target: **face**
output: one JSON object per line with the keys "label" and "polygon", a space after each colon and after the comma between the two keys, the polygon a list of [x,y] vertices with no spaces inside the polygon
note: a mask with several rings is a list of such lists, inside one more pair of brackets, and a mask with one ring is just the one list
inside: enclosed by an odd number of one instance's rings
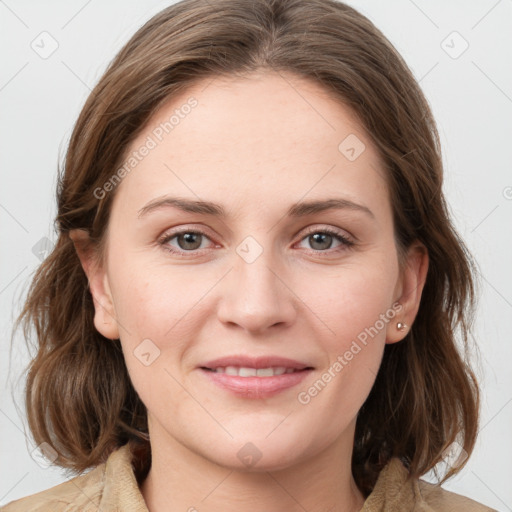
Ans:
{"label": "face", "polygon": [[[108,228],[105,262],[93,272],[88,268],[96,308],[95,327],[107,337],[120,338],[128,371],[135,388],[148,410],[150,436],[227,467],[284,468],[305,460],[352,436],[357,414],[373,385],[386,343],[397,342],[406,335],[396,330],[397,321],[410,323],[419,299],[409,291],[418,288],[416,266],[402,273],[398,264],[389,194],[378,153],[351,111],[328,96],[320,86],[291,75],[265,74],[202,81],[161,108],[131,146],[122,182],[117,186]],[[107,185],[101,193],[113,193]]]}

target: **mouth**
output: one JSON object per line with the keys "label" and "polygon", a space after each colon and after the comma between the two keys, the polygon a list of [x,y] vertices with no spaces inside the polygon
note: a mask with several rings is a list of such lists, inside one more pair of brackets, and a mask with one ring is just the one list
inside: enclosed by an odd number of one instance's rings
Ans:
{"label": "mouth", "polygon": [[212,372],[241,377],[245,378],[250,377],[269,377],[276,376],[304,371],[313,368],[307,367],[302,369],[288,368],[283,366],[277,367],[268,367],[264,368],[244,367],[228,366],[226,367],[214,367],[216,368],[201,367],[201,369]]}
{"label": "mouth", "polygon": [[247,398],[267,398],[297,385],[314,370],[313,366],[291,359],[271,356],[255,358],[244,356],[232,356],[214,360],[204,364],[198,368],[213,384],[240,397]]}
{"label": "mouth", "polygon": [[301,361],[283,357],[270,355],[254,357],[245,355],[234,355],[218,358],[204,363],[201,368],[221,373],[232,372],[237,371],[243,373],[239,376],[255,376],[259,370],[262,376],[270,376],[270,370],[279,374],[290,373],[297,370],[312,369],[312,366],[307,363]]}

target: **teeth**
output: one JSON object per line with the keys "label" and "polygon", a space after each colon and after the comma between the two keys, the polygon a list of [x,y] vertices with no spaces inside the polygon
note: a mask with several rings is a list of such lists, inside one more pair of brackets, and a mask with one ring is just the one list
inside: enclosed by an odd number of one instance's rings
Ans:
{"label": "teeth", "polygon": [[247,377],[256,376],[257,374],[257,370],[254,368],[252,368],[240,367],[238,371],[239,376],[243,377]]}
{"label": "teeth", "polygon": [[224,373],[228,375],[244,377],[252,377],[256,376],[261,377],[267,377],[285,374],[286,373],[292,373],[295,371],[293,368],[277,367],[271,367],[258,369],[254,368],[244,367],[226,366],[228,367],[218,367],[213,370],[217,373]]}
{"label": "teeth", "polygon": [[274,374],[274,370],[271,368],[261,368],[263,369],[258,369],[256,370],[256,374],[258,377],[273,376]]}

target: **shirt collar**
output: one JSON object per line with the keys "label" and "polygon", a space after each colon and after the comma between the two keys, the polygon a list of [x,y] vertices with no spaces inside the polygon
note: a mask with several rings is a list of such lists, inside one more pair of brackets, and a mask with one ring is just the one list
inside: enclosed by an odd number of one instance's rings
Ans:
{"label": "shirt collar", "polygon": [[[111,453],[106,462],[104,487],[99,510],[121,510],[125,512],[149,512],[138,484],[132,464],[132,456],[131,445],[128,443]],[[408,470],[397,457],[391,459],[381,471],[373,490],[366,500],[360,512],[393,512],[408,506],[412,507],[421,496],[416,480],[408,478]]]}
{"label": "shirt collar", "polygon": [[131,463],[132,457],[131,444],[127,443],[111,454],[106,461],[104,489],[102,498],[99,506],[99,510],[117,510],[125,512],[149,512],[137,482],[133,467]]}

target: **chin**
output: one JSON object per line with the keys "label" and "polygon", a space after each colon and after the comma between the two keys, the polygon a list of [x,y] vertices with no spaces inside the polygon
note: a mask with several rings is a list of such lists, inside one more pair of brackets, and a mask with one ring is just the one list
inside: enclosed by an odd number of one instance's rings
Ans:
{"label": "chin", "polygon": [[[304,439],[299,436],[295,437],[281,433],[281,435],[275,432],[266,437],[268,433],[260,431],[253,434],[249,430],[246,435],[231,440],[226,444],[216,442],[214,452],[205,453],[202,449],[201,453],[214,463],[233,470],[245,472],[255,472],[278,471],[288,468],[300,463],[315,451],[310,446],[304,446]],[[323,448],[319,446],[318,451]]]}

